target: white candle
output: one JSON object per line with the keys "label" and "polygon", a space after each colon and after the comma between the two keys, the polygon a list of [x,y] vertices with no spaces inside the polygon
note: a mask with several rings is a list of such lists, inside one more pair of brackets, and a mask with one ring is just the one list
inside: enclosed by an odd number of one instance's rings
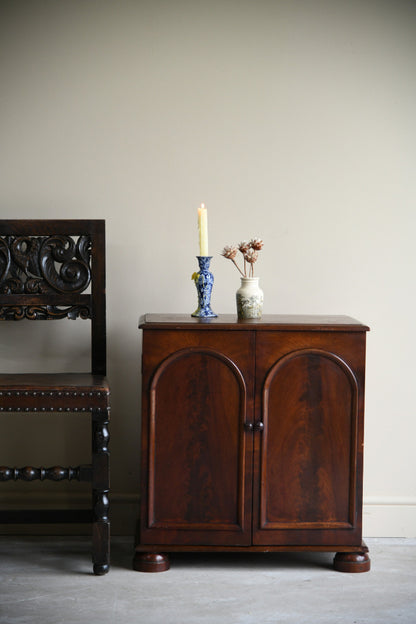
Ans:
{"label": "white candle", "polygon": [[207,210],[203,202],[198,209],[198,220],[199,236],[200,252],[200,256],[208,256],[208,240],[207,217]]}

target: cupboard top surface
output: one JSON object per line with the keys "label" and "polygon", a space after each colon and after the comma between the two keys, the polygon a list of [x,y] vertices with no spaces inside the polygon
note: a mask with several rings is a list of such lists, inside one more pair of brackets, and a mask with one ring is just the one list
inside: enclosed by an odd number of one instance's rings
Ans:
{"label": "cupboard top surface", "polygon": [[251,330],[257,331],[261,330],[288,331],[338,331],[361,332],[368,331],[369,327],[348,316],[340,315],[265,315],[260,319],[238,320],[235,314],[221,314],[217,317],[204,319],[193,317],[189,314],[170,314],[148,313],[140,318],[139,327],[143,329],[198,330],[222,329],[233,330]]}

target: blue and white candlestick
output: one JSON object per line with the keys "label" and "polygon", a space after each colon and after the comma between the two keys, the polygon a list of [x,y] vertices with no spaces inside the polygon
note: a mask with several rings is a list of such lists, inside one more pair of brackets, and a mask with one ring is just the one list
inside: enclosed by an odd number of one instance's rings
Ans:
{"label": "blue and white candlestick", "polygon": [[198,297],[198,308],[191,316],[196,317],[206,318],[213,317],[217,317],[217,315],[212,311],[210,303],[211,296],[214,280],[214,276],[209,270],[210,262],[213,256],[197,256],[200,271],[195,281]]}

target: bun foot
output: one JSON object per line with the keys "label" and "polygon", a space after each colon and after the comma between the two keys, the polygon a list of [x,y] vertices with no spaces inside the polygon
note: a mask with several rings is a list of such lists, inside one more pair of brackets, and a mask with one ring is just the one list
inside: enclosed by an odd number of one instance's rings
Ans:
{"label": "bun foot", "polygon": [[163,572],[169,570],[170,564],[168,556],[164,554],[156,553],[146,553],[136,552],[133,562],[133,569],[137,571],[153,573],[158,572]]}
{"label": "bun foot", "polygon": [[335,555],[334,562],[334,569],[340,572],[357,573],[370,571],[371,561],[367,551],[352,552],[339,552]]}

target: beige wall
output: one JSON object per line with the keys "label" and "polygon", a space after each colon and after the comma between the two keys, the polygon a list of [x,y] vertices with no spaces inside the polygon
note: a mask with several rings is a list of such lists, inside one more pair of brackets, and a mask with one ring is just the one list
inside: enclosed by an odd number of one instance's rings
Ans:
{"label": "beige wall", "polygon": [[[197,301],[190,275],[196,268],[197,241],[196,208],[203,200],[209,208],[210,250],[215,281],[212,304],[216,312],[234,312],[234,294],[239,282],[237,271],[218,254],[225,244],[256,235],[264,237],[265,247],[257,267],[265,293],[265,313],[316,313],[349,314],[370,325],[367,365],[365,494],[364,534],[371,536],[414,536],[416,527],[415,390],[415,216],[416,4],[410,1],[345,0],[169,1],[3,0],[0,4],[0,217],[105,218],[107,222],[108,362],[113,393],[112,452],[112,485],[115,516],[125,518],[124,533],[133,531],[138,482],[140,314],[148,311],[192,313]],[[18,368],[36,352],[47,367],[56,367],[43,325],[33,342],[20,343],[17,332],[28,327],[0,328],[2,363]],[[3,421],[1,438],[8,462],[32,462],[17,448],[23,430],[37,431],[24,417],[14,425]],[[60,367],[78,363],[72,334],[75,326],[67,320],[52,329]],[[52,450],[40,462],[74,461],[63,439],[64,423],[54,433]],[[35,460],[47,441],[24,447]]]}

